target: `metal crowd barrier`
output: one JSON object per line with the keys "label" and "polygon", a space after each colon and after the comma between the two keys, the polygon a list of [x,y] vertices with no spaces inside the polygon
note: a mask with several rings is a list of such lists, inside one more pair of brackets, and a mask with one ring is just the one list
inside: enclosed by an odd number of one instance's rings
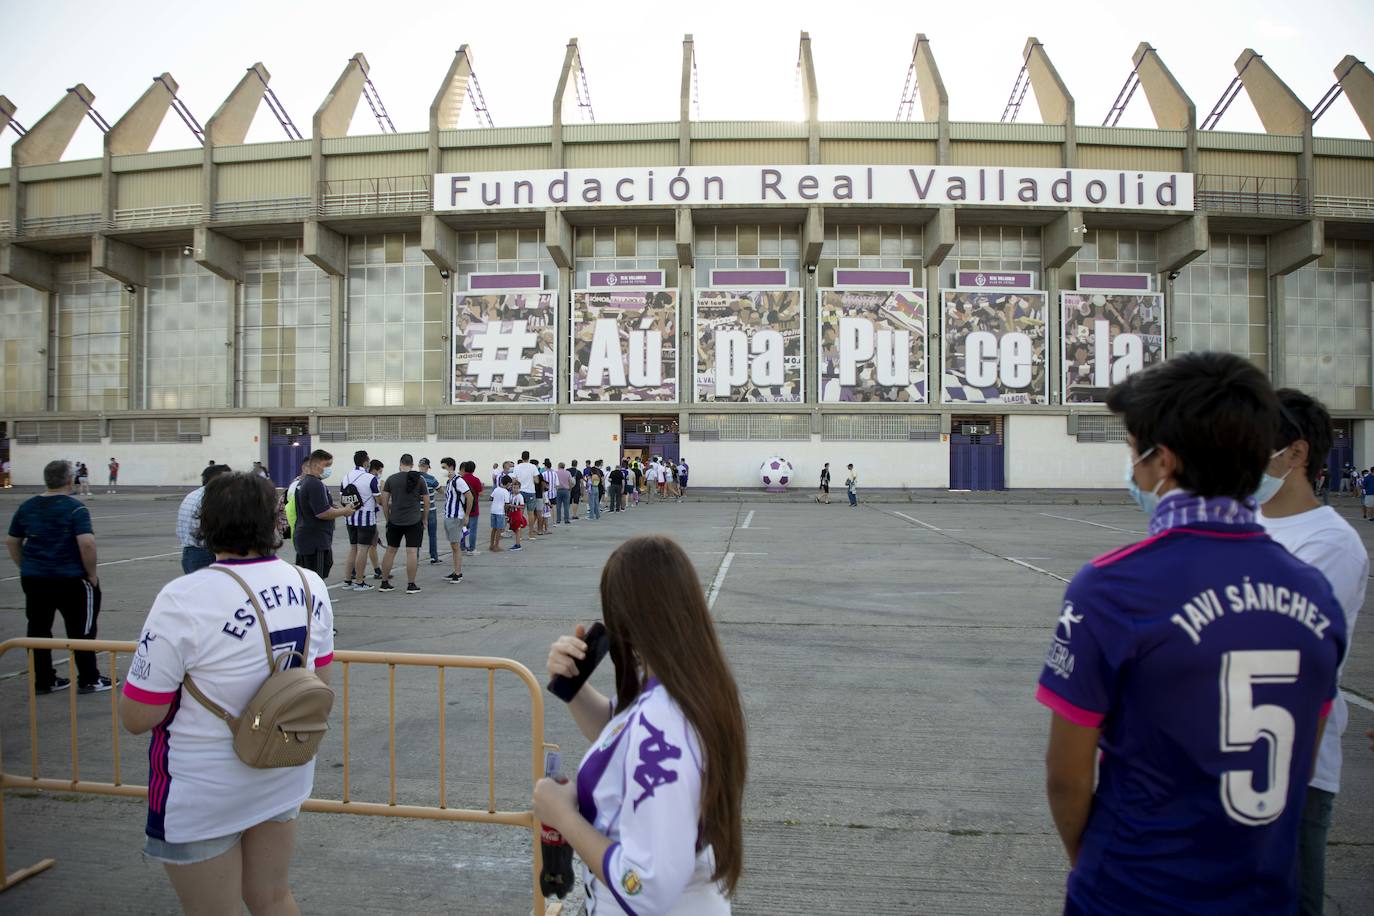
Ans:
{"label": "metal crowd barrier", "polygon": [[[531,811],[497,811],[495,797],[495,675],[498,670],[513,672],[527,687],[531,703],[530,788],[543,774],[543,751],[558,749],[544,741],[544,711],[541,687],[529,670],[518,662],[503,658],[338,650],[332,662],[338,666],[334,687],[342,704],[342,798],[336,799],[309,798],[303,805],[303,811],[507,825],[529,830],[532,846],[533,915],[556,916],[561,906],[550,906],[547,915],[539,884],[541,853],[539,824]],[[19,789],[141,798],[147,797],[147,786],[123,782],[120,755],[121,729],[118,716],[120,685],[117,661],[120,653],[133,655],[138,643],[121,641],[18,638],[0,642],[0,661],[12,650],[25,650],[27,659],[27,697],[30,769],[28,777],[6,771],[0,753],[0,882],[0,893],[53,866],[56,859],[48,858],[10,874],[5,859],[4,790]],[[107,655],[112,688],[110,695],[113,782],[95,782],[80,779],[76,684],[69,688],[70,779],[40,776],[34,649],[68,652],[73,677],[76,669],[74,653],[78,649]],[[396,668],[401,667],[427,667],[437,669],[438,741],[438,806],[398,804],[395,733]],[[487,803],[485,809],[447,808],[446,761],[446,670],[452,668],[487,671]],[[388,694],[389,793],[386,803],[353,799],[350,784],[350,674],[354,665],[387,665]]]}

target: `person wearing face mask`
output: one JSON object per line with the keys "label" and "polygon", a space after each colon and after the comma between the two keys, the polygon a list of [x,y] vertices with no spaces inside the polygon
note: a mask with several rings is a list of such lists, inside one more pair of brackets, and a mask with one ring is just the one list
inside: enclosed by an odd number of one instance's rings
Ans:
{"label": "person wearing face mask", "polygon": [[1279,428],[1279,402],[1262,372],[1241,357],[1220,353],[1189,353],[1132,376],[1108,391],[1107,407],[1122,418],[1128,434],[1127,487],[1149,519],[1149,537],[1094,559],[1068,585],[1035,697],[1051,710],[1046,766],[1048,802],[1069,861],[1065,913],[1208,914],[1292,913],[1298,911],[1297,848],[1307,789],[1326,716],[1337,694],[1337,667],[1347,640],[1345,618],[1327,577],[1294,557],[1256,522],[1254,501]]}
{"label": "person wearing face mask", "polygon": [[334,507],[324,482],[332,473],[333,454],[320,449],[311,452],[303,466],[301,478],[293,496],[296,509],[296,521],[292,532],[296,551],[295,565],[315,572],[323,579],[327,579],[332,568],[332,546],[335,530],[335,520],[352,514],[354,510],[351,506]]}
{"label": "person wearing face mask", "polygon": [[[1277,445],[1255,499],[1261,504],[1260,522],[1272,538],[1284,546],[1295,557],[1319,569],[1330,582],[1344,615],[1347,634],[1347,659],[1356,619],[1365,599],[1370,566],[1367,550],[1353,527],[1336,511],[1320,504],[1314,489],[1318,474],[1324,470],[1334,436],[1331,417],[1322,403],[1299,391],[1285,388],[1277,392],[1281,408]],[[1344,696],[1337,694],[1320,744],[1314,772],[1307,788],[1298,848],[1301,894],[1300,912],[1306,916],[1319,916],[1323,913],[1325,848],[1335,797],[1339,790],[1342,761],[1341,740],[1349,716]]]}
{"label": "person wearing face mask", "polygon": [[[616,691],[613,701],[586,683],[572,697],[568,708],[580,731],[594,743],[571,784],[545,778],[536,784],[532,809],[542,823],[559,831],[583,862],[588,914],[649,913],[677,916],[720,916],[731,913],[730,899],[742,872],[742,801],[747,765],[745,725],[738,689],[719,642],[697,574],[682,547],[664,536],[639,536],[624,542],[608,559],[600,581],[601,610],[615,670]],[[550,675],[572,677],[588,650],[583,626],[552,644],[547,665]]]}

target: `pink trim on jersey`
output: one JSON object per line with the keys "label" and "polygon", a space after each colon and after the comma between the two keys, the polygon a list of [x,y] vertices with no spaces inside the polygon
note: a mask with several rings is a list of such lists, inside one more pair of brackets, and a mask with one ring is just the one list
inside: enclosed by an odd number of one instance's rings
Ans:
{"label": "pink trim on jersey", "polygon": [[164,693],[151,691],[141,688],[126,680],[122,688],[124,695],[135,701],[149,705],[165,705],[171,703],[175,696],[175,691]]}
{"label": "pink trim on jersey", "polygon": [[1333,705],[1334,700],[1327,700],[1323,705],[1319,713],[1319,718],[1326,718],[1330,712]]}
{"label": "pink trim on jersey", "polygon": [[1116,549],[1091,560],[1091,565],[1096,568],[1102,568],[1118,561],[1143,548],[1152,544],[1166,536],[1171,532],[1167,531],[1157,535],[1149,537],[1139,542]]}
{"label": "pink trim on jersey", "polygon": [[1247,532],[1221,532],[1180,527],[1170,530],[1188,533],[1200,536],[1224,539],[1253,539],[1266,537],[1267,533],[1263,531]]}
{"label": "pink trim on jersey", "polygon": [[1174,533],[1187,533],[1199,536],[1220,539],[1257,539],[1266,537],[1267,533],[1263,531],[1243,532],[1225,532],[1179,527],[1169,529],[1136,543],[1111,551],[1092,560],[1091,565],[1096,568],[1102,568],[1117,562],[1142,549]]}
{"label": "pink trim on jersey", "polygon": [[314,668],[317,670],[332,663],[334,656],[333,652],[316,658]]}
{"label": "pink trim on jersey", "polygon": [[1036,700],[1075,725],[1092,728],[1099,728],[1106,715],[1083,709],[1069,702],[1043,685],[1039,685],[1035,695]]}

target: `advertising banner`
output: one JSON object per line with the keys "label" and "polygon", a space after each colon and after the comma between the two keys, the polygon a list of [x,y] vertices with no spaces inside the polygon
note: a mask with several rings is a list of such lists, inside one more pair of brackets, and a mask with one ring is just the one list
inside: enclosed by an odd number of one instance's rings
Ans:
{"label": "advertising banner", "polygon": [[1165,352],[1162,330],[1163,298],[1162,293],[1134,293],[1078,291],[1061,293],[1063,357],[1063,397],[1066,404],[1105,402],[1107,390],[1130,375],[1164,360]]}
{"label": "advertising banner", "polygon": [[943,328],[942,402],[948,404],[1048,404],[1048,373],[1046,360],[1047,294],[1041,291],[946,290],[942,292]]}
{"label": "advertising banner", "polygon": [[677,298],[676,290],[597,290],[574,291],[572,303],[572,399],[576,402],[620,401],[649,402],[676,402],[678,393]]}
{"label": "advertising banner", "polygon": [[819,291],[819,395],[821,402],[841,402],[926,403],[927,300],[923,289],[879,290],[824,289]]}
{"label": "advertising banner", "polygon": [[482,293],[462,292],[455,294],[452,342],[454,373],[453,403],[488,402],[552,403],[556,397],[557,356],[555,334],[555,316],[556,292],[491,291]]}
{"label": "advertising banner", "polygon": [[799,403],[804,399],[801,290],[795,289],[772,290],[698,290],[695,299],[695,376],[696,400],[703,402],[746,402]]}

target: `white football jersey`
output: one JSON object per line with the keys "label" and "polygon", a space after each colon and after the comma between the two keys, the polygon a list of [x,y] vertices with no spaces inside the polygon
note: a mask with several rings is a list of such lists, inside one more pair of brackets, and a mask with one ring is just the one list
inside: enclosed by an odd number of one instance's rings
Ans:
{"label": "white football jersey", "polygon": [[[313,787],[314,761],[297,767],[258,769],[247,767],[234,753],[230,728],[180,687],[188,672],[204,694],[232,715],[239,715],[270,673],[256,613],[242,586],[222,572],[207,568],[171,581],[158,595],[147,618],[123,688],[128,698],[152,705],[171,704],[166,719],[154,728],[151,737],[147,835],[175,844],[211,839],[239,832],[303,803]],[[254,589],[263,608],[275,654],[302,650],[310,622],[308,668],[319,669],[331,663],[333,658],[332,609],[326,584],[314,572],[304,571],[314,605],[308,615],[297,569],[275,556],[241,561],[222,561]]]}
{"label": "white football jersey", "polygon": [[717,916],[731,913],[731,905],[711,876],[715,866],[711,848],[696,849],[702,785],[702,757],[698,738],[676,703],[654,677],[629,708],[613,716],[581,763],[577,779],[579,809],[584,817],[613,841],[601,864],[608,883],[601,883],[584,864],[588,914],[649,913],[677,916]]}

